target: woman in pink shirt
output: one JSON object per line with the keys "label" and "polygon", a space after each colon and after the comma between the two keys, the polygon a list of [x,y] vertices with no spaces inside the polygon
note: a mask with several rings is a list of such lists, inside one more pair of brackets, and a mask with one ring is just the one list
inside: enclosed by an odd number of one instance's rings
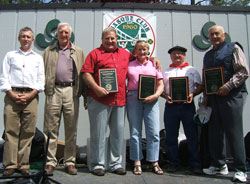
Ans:
{"label": "woman in pink shirt", "polygon": [[[158,166],[160,140],[159,133],[160,126],[159,115],[158,97],[160,96],[164,88],[162,72],[157,70],[153,65],[153,63],[148,60],[149,46],[144,40],[138,40],[134,48],[136,59],[130,62],[128,67],[127,104],[127,114],[130,127],[130,159],[134,161],[134,168],[133,173],[136,175],[142,175],[141,162],[143,157],[141,139],[142,141],[142,123],[144,119],[146,135],[147,145],[147,153],[146,160],[152,163],[153,168],[153,172],[161,176],[163,173],[162,169]],[[155,93],[149,96],[142,100],[138,100],[138,90],[139,76],[140,74],[154,76],[156,77],[156,88]]]}

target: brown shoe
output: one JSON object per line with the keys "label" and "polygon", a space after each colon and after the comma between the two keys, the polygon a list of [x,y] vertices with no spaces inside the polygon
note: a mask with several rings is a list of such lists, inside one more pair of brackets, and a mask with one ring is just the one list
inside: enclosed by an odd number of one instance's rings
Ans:
{"label": "brown shoe", "polygon": [[22,175],[29,175],[30,173],[29,169],[21,169],[20,171]]}
{"label": "brown shoe", "polygon": [[15,170],[16,169],[5,169],[3,173],[3,176],[10,176],[14,174]]}
{"label": "brown shoe", "polygon": [[115,170],[111,173],[113,173],[119,175],[126,175],[126,170],[122,168],[119,168]]}
{"label": "brown shoe", "polygon": [[77,170],[74,165],[70,165],[65,168],[65,169],[68,174],[73,175],[77,175]]}
{"label": "brown shoe", "polygon": [[47,174],[53,174],[53,172],[55,168],[54,166],[50,165],[46,165],[45,168],[45,172],[46,170]]}
{"label": "brown shoe", "polygon": [[105,173],[104,169],[96,169],[90,172],[93,173],[91,174],[98,176],[104,176],[105,174]]}

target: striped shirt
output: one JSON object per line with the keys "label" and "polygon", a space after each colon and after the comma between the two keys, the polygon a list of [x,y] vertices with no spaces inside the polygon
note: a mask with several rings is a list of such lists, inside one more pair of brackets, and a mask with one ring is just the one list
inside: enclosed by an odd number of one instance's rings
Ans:
{"label": "striped shirt", "polygon": [[235,48],[233,54],[233,68],[235,73],[234,74],[230,79],[230,80],[223,85],[230,91],[234,88],[236,88],[243,84],[248,77],[249,75],[249,69],[247,60],[245,56],[245,55],[240,47],[236,44],[235,43]]}

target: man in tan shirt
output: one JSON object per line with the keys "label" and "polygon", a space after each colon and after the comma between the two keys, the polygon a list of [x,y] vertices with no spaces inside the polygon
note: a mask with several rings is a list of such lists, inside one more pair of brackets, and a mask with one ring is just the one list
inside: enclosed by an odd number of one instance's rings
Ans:
{"label": "man in tan shirt", "polygon": [[54,45],[50,46],[45,50],[43,55],[45,66],[45,76],[46,80],[45,87],[46,100],[45,103],[44,126],[44,133],[46,134],[51,133],[50,141],[48,150],[47,161],[45,169],[50,175],[54,170],[57,164],[56,153],[60,121],[63,114],[64,120],[65,139],[64,162],[66,172],[72,175],[77,175],[77,170],[75,167],[76,151],[77,124],[79,108],[79,98],[82,94],[82,81],[80,77],[80,71],[84,61],[84,55],[82,49],[74,45],[70,41],[72,30],[68,23],[60,23],[57,30],[58,42]]}

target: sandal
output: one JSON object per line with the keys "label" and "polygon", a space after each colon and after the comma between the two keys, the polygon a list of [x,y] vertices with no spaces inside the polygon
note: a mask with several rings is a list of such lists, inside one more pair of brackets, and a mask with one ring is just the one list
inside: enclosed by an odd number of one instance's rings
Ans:
{"label": "sandal", "polygon": [[142,173],[141,165],[135,165],[134,167],[133,174],[137,175],[141,175]]}
{"label": "sandal", "polygon": [[154,165],[153,164],[152,172],[153,172],[158,175],[163,175],[163,171],[158,164]]}

